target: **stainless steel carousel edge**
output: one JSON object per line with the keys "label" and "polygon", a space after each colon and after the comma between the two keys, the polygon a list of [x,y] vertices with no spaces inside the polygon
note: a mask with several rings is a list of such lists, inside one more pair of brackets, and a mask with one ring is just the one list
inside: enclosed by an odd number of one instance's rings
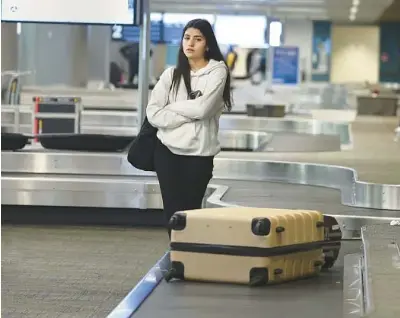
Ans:
{"label": "stainless steel carousel edge", "polygon": [[[73,178],[59,176],[55,178],[30,177],[29,180],[22,177],[2,176],[2,205],[58,206],[91,207],[114,208],[157,209],[162,209],[162,200],[157,180],[115,180],[112,184],[108,178],[94,181],[82,178],[78,180]],[[357,215],[329,214],[336,218],[342,229],[345,238],[359,237],[361,227],[368,224],[381,223],[389,223],[394,220],[400,220],[400,214],[393,213],[387,214],[372,209],[370,215]],[[216,184],[210,184],[206,192],[203,203],[203,207],[241,207],[224,200],[224,195],[229,191],[229,187]]]}
{"label": "stainless steel carousel edge", "polygon": [[[394,210],[400,210],[400,185],[369,183],[358,180],[357,172],[351,168],[339,166],[309,163],[259,160],[256,155],[253,160],[245,159],[229,158],[217,156],[214,163],[214,179],[225,179],[251,181],[272,181],[315,186],[321,186],[341,190],[342,204],[357,207]],[[114,153],[110,154],[100,153],[29,151],[22,152],[2,152],[2,173],[25,174],[39,174],[43,175],[65,174],[71,177],[75,175],[91,175],[97,178],[101,176],[108,176],[113,179],[118,178],[155,177],[154,173],[141,171],[132,167],[127,161],[125,153]]]}

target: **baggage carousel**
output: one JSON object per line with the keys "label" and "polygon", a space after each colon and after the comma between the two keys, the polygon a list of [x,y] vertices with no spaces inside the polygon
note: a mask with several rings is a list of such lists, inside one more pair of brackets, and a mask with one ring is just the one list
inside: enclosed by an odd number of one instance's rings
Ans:
{"label": "baggage carousel", "polygon": [[[242,115],[231,115],[223,114],[220,120],[220,138],[222,142],[232,143],[232,140],[237,140],[239,144],[248,143],[247,139],[258,139],[264,147],[262,151],[334,151],[342,149],[351,149],[352,145],[351,125],[346,122],[336,122],[322,121],[298,117],[277,118],[249,117]],[[137,113],[133,111],[113,111],[84,109],[80,116],[81,123],[80,132],[87,134],[104,134],[120,136],[136,136],[138,131]],[[13,105],[2,105],[2,131],[12,132],[16,131],[28,134],[32,133],[33,122],[32,105],[21,105],[17,107]]]}
{"label": "baggage carousel", "polygon": [[[252,289],[241,286],[221,285],[174,282],[168,284],[161,280],[163,271],[168,263],[168,253],[150,270],[136,286],[108,316],[111,317],[151,317],[183,315],[197,317],[216,317],[237,316],[264,317],[267,312],[275,317],[278,313],[288,318],[296,313],[300,318],[318,316],[337,317],[342,314],[343,255],[360,251],[360,230],[363,225],[376,223],[387,224],[394,220],[400,220],[400,185],[360,181],[355,170],[338,165],[314,164],[307,162],[291,162],[265,159],[265,154],[223,152],[215,159],[215,171],[204,201],[204,207],[243,206],[252,206],[317,209],[324,213],[337,217],[346,240],[342,246],[340,259],[332,269],[319,277],[273,287]],[[2,152],[2,206],[5,217],[12,221],[20,207],[29,209],[23,216],[45,215],[50,218],[63,208],[72,207],[79,210],[77,217],[85,209],[104,210],[117,223],[124,224],[126,219],[117,220],[117,211],[124,211],[135,225],[160,225],[162,204],[158,184],[154,174],[136,170],[127,163],[123,153],[89,153],[65,151],[53,151],[34,148],[16,152]],[[391,172],[398,175],[399,170]],[[65,215],[72,212],[69,208]]]}
{"label": "baggage carousel", "polygon": [[[362,244],[358,241],[342,243],[341,255],[334,268],[316,278],[301,280],[280,285],[260,288],[252,288],[243,286],[203,283],[181,282],[173,282],[167,283],[162,280],[162,274],[168,264],[168,255],[161,259],[157,265],[147,274],[131,295],[114,310],[108,317],[137,317],[141,318],[158,317],[186,317],[203,318],[245,317],[259,318],[268,317],[297,317],[301,318],[320,317],[333,318],[342,317],[343,297],[342,299],[343,255],[350,253],[358,253]],[[155,289],[139,308],[135,308],[151,289]],[[132,307],[136,310],[132,316]]]}

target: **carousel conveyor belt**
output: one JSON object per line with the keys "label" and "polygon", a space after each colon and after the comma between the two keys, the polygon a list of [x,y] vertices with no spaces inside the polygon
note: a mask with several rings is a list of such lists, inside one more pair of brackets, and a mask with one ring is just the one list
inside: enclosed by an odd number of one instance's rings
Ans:
{"label": "carousel conveyor belt", "polygon": [[[361,241],[355,240],[347,240],[342,242],[340,257],[332,269],[324,272],[318,277],[286,283],[281,285],[251,288],[252,287],[226,284],[201,283],[173,281],[167,284],[162,278],[162,274],[168,266],[169,258],[167,253],[150,271],[129,295],[114,309],[108,318],[125,317],[145,318],[156,317],[167,317],[220,318],[229,317],[274,318],[279,316],[287,318],[293,317],[300,318],[312,318],[316,317],[335,318],[342,316],[343,293],[343,255],[360,252]],[[345,206],[341,204],[340,190],[311,186],[271,182],[254,182],[223,180],[217,180],[213,183],[229,186],[229,191],[223,196],[222,201],[245,206],[298,209],[315,209],[328,214],[357,215],[368,217],[399,217],[400,211],[370,209]],[[158,276],[158,286],[153,280],[154,289],[147,297],[143,297],[143,287]],[[121,308],[128,308],[130,303],[134,312],[131,316],[119,315]],[[146,299],[139,305],[138,299]],[[132,304],[138,305],[136,310]]]}
{"label": "carousel conveyor belt", "polygon": [[219,180],[215,182],[222,185],[228,185],[229,189],[221,201],[232,203],[236,205],[251,207],[263,207],[283,209],[304,209],[320,211],[325,214],[349,216],[380,217],[391,217],[396,218],[400,217],[400,211],[393,210],[375,209],[348,206],[341,204],[341,195],[340,190],[316,186],[293,184],[279,182],[249,181]]}
{"label": "carousel conveyor belt", "polygon": [[[221,200],[224,204],[251,207],[273,208],[284,209],[302,209],[317,210],[323,213],[340,217],[357,216],[365,218],[370,218],[374,217],[381,218],[400,218],[400,211],[394,210],[377,209],[348,206],[341,203],[341,190],[318,186],[298,184],[293,184],[275,181],[251,181],[233,180],[213,179],[209,184],[224,186],[228,187],[227,192],[222,196]],[[147,181],[152,182],[157,182],[156,177],[144,176],[108,176],[92,175],[88,176],[84,175],[70,175],[65,177],[67,180],[71,179],[70,184],[79,184],[80,181],[85,181],[89,180],[98,184],[102,183],[107,185],[115,183],[122,184],[125,182],[136,181],[142,183]],[[25,185],[29,184],[33,181],[38,180],[46,180],[50,185],[53,180],[62,180],[63,176],[54,174],[12,173],[3,173],[3,177],[9,180],[23,180]],[[43,195],[47,196],[46,190],[43,190]]]}
{"label": "carousel conveyor belt", "polygon": [[343,242],[339,259],[333,268],[317,277],[296,281],[274,286],[260,287],[253,287],[223,284],[180,282],[173,281],[168,283],[162,280],[158,286],[131,317],[138,318],[168,317],[215,318],[236,317],[263,318],[290,317],[303,318],[315,318],[319,317],[330,318],[337,318],[342,316],[343,298],[342,294],[343,270],[343,259],[345,254],[356,253],[360,252],[361,241]]}

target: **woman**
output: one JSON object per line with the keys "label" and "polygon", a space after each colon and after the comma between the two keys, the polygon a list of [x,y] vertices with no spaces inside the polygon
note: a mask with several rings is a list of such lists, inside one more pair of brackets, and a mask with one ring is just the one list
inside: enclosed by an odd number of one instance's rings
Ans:
{"label": "woman", "polygon": [[230,79],[229,72],[217,43],[212,27],[208,21],[201,19],[196,19],[189,22],[184,29],[176,68],[169,68],[164,71],[152,92],[146,112],[149,123],[158,129],[155,153],[155,168],[159,182],[163,201],[166,225],[174,213],[178,211],[196,209],[201,208],[203,199],[208,183],[212,177],[214,156],[221,150],[218,138],[219,119],[224,108],[231,109]]}

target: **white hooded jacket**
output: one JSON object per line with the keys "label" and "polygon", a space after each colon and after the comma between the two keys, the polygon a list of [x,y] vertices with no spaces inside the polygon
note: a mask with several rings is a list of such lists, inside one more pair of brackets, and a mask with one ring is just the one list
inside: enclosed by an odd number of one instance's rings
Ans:
{"label": "white hooded jacket", "polygon": [[[220,146],[218,138],[219,124],[219,119],[224,108],[223,93],[227,77],[228,70],[224,62],[220,61],[210,60],[207,66],[195,72],[191,71],[191,88],[193,92],[200,90],[203,95],[193,100],[188,100],[186,88],[182,79],[176,95],[174,89],[170,90],[174,68],[172,67],[165,70],[152,91],[150,100],[146,110],[147,117],[151,125],[158,128],[157,136],[163,144],[169,148],[173,153],[180,155],[207,156],[215,156],[220,150]],[[167,106],[168,96],[169,98],[169,103]]]}

